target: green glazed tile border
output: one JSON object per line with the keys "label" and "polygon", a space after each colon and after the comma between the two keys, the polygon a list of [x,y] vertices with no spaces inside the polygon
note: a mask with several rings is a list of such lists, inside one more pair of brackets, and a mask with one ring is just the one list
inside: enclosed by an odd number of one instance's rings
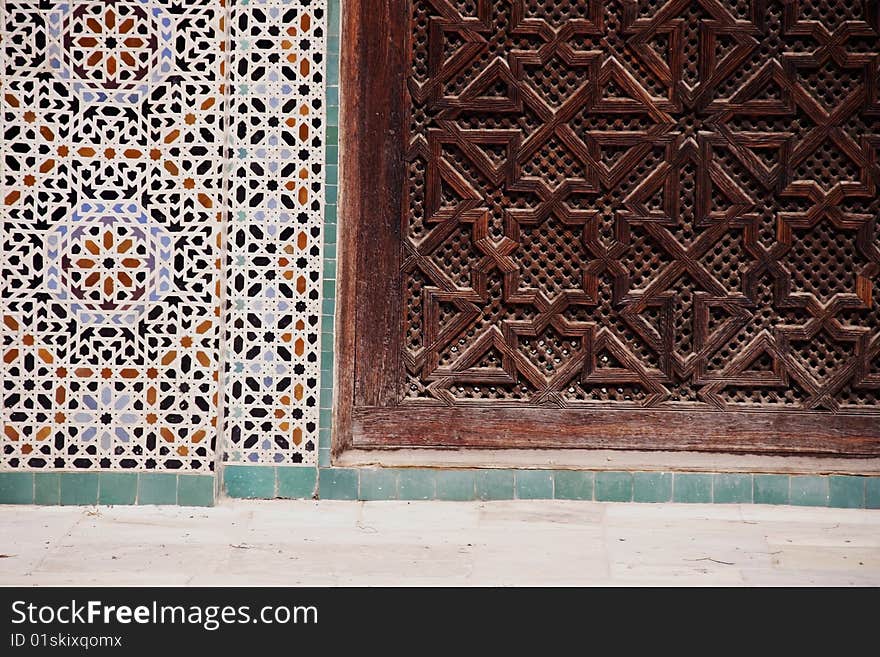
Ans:
{"label": "green glazed tile border", "polygon": [[759,504],[764,504],[785,505],[789,503],[789,477],[785,475],[757,474],[753,476],[753,502]]}
{"label": "green glazed tile border", "polygon": [[515,487],[517,499],[553,499],[554,493],[554,480],[552,471],[540,470],[519,470],[515,472]]}
{"label": "green glazed tile border", "polygon": [[393,500],[398,499],[399,478],[396,471],[387,469],[361,469],[359,475],[358,499],[367,500]]}
{"label": "green glazed tile border", "polygon": [[35,490],[34,472],[0,472],[0,503],[7,504],[30,504],[34,503]]}
{"label": "green glazed tile border", "polygon": [[712,489],[712,475],[700,473],[682,473],[673,475],[673,502],[682,503],[711,503],[713,500]]}
{"label": "green glazed tile border", "polygon": [[595,478],[595,501],[631,502],[633,498],[633,475],[629,472],[625,472],[604,471],[602,472],[597,472]]}
{"label": "green glazed tile border", "polygon": [[139,476],[133,477],[128,473],[115,471],[117,472],[99,472],[99,483],[98,498],[100,503],[106,505],[134,505],[138,497]]}
{"label": "green glazed tile border", "polygon": [[790,504],[802,506],[827,506],[829,502],[829,477],[825,476],[817,476],[799,475],[789,477]]}
{"label": "green glazed tile border", "polygon": [[215,478],[212,476],[197,476],[179,475],[177,488],[178,492],[178,505],[183,506],[206,507],[213,506],[215,497]]}
{"label": "green glazed tile border", "polygon": [[85,472],[81,473],[64,473],[61,479],[61,485],[60,489],[61,497],[61,505],[96,505],[98,501],[99,483],[99,474],[95,472]]}
{"label": "green glazed tile border", "polygon": [[178,474],[173,472],[105,471],[76,472],[69,471],[43,472],[0,472],[0,504],[73,505],[118,505],[151,504],[193,506],[213,506],[215,499],[215,479],[213,475]]}
{"label": "green glazed tile border", "polygon": [[313,467],[277,467],[275,472],[276,484],[276,497],[290,499],[299,499],[312,498],[315,494],[317,483],[317,469]]}
{"label": "green glazed tile border", "polygon": [[[326,168],[323,238],[321,344],[318,467],[323,469],[331,466],[330,457],[334,384],[335,306],[337,259],[337,234],[339,147],[339,67],[340,55],[339,38],[341,23],[340,0],[328,0],[327,13],[325,116],[324,164]],[[378,486],[377,495],[389,494],[387,487]],[[367,475],[368,488],[376,482]]]}
{"label": "green glazed tile border", "polygon": [[587,471],[562,470],[554,472],[554,499],[582,500],[593,500],[594,493],[595,473]]}
{"label": "green glazed tile border", "polygon": [[[523,499],[547,499],[627,502],[746,503],[880,509],[880,476],[790,475],[734,473],[699,473],[551,470],[392,468],[318,468],[302,466],[234,466],[223,467],[223,492],[231,498],[270,499],[407,500],[485,501]],[[0,504],[83,505],[175,504],[183,506],[211,506],[215,503],[214,476],[161,472],[4,472],[0,472]]]}
{"label": "green glazed tile border", "polygon": [[275,467],[268,466],[226,465],[222,470],[222,489],[229,497],[245,499],[271,499],[275,497],[276,483]]}
{"label": "green glazed tile border", "polygon": [[476,499],[475,474],[475,470],[437,470],[434,474],[436,481],[436,499],[440,500],[457,501],[467,501]]}
{"label": "green glazed tile border", "polygon": [[[404,469],[399,475],[399,497],[403,500],[431,500],[436,499],[436,485],[435,470]],[[511,481],[511,490],[510,497],[505,499],[512,498],[513,487]]]}
{"label": "green glazed tile border", "polygon": [[61,472],[41,472],[39,473],[34,473],[34,503],[38,505],[60,505]]}
{"label": "green glazed tile border", "polygon": [[751,474],[731,473],[718,473],[713,476],[713,501],[716,503],[749,503],[753,502],[753,479]]}
{"label": "green glazed tile border", "polygon": [[871,477],[869,478],[865,478],[866,492],[866,508],[875,509],[880,509],[880,477]]}
{"label": "green glazed tile border", "polygon": [[321,499],[334,500],[358,500],[359,486],[359,471],[355,469],[338,468],[319,469],[318,488],[318,494]]}
{"label": "green glazed tile border", "polygon": [[484,501],[495,500],[508,500],[513,498],[515,489],[515,472],[511,470],[491,469],[484,469],[476,472],[475,477],[476,495],[476,499]]}
{"label": "green glazed tile border", "polygon": [[[356,468],[331,468],[318,468],[318,492],[313,497],[311,485],[304,484],[295,492],[283,495],[275,493],[276,497],[371,501],[400,500],[490,501],[494,500],[543,499],[654,503],[670,502],[685,503],[790,504],[796,497],[801,505],[811,505],[858,508],[880,508],[880,476],[827,476],[773,475],[742,473],[717,473],[618,471],[596,471],[520,469]],[[304,468],[263,466],[270,477],[272,470],[292,476],[297,475],[311,483],[314,469]],[[259,466],[236,466],[249,470],[258,470]]]}
{"label": "green glazed tile border", "polygon": [[672,498],[672,494],[673,474],[669,472],[635,472],[633,475],[633,502],[655,503],[670,502]]}
{"label": "green glazed tile border", "polygon": [[158,473],[141,473],[138,478],[138,503],[146,505],[173,505],[177,503],[177,476],[174,474]]}
{"label": "green glazed tile border", "polygon": [[829,488],[829,506],[840,508],[864,508],[866,505],[866,482],[864,477],[846,476],[841,476],[831,475],[828,482]]}

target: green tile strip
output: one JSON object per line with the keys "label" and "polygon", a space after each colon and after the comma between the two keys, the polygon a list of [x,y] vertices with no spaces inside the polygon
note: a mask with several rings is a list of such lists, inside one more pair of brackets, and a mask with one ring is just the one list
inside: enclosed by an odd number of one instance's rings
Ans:
{"label": "green tile strip", "polygon": [[138,478],[138,500],[140,504],[159,505],[173,505],[177,503],[176,475],[172,475],[160,473],[141,473]]}
{"label": "green tile strip", "polygon": [[476,489],[475,485],[476,473],[474,470],[438,470],[434,474],[436,481],[436,499],[440,500],[459,501],[466,501],[476,499]]}
{"label": "green tile strip", "polygon": [[716,503],[753,503],[754,486],[752,474],[731,473],[721,473],[713,475],[713,501]]}
{"label": "green tile strip", "polygon": [[226,494],[233,498],[254,499],[271,499],[275,497],[275,469],[271,466],[250,466],[229,465],[222,467],[222,488]]}
{"label": "green tile strip", "polygon": [[866,478],[862,477],[848,476],[830,476],[828,481],[829,489],[829,506],[840,508],[864,508],[866,505]]}
{"label": "green tile strip", "polygon": [[789,477],[785,475],[761,474],[756,474],[753,478],[753,503],[764,504],[784,505],[789,504]]}
{"label": "green tile strip", "polygon": [[34,503],[38,505],[60,505],[61,472],[41,472],[39,473],[34,473],[35,482],[34,489]]}
{"label": "green tile strip", "polygon": [[[274,496],[363,501],[407,500],[485,501],[527,499],[544,499],[650,503],[791,504],[845,508],[880,508],[880,476],[836,476],[776,475],[741,473],[724,473],[596,471],[521,469],[339,468],[319,468],[317,491],[314,495],[312,485],[304,485],[294,494]],[[278,467],[277,472],[312,472],[309,468]],[[236,466],[248,471],[256,470],[256,466]]]}
{"label": "green tile strip", "polygon": [[596,473],[595,482],[595,501],[631,502],[633,498],[633,477],[631,472],[625,472],[604,471]]}
{"label": "green tile strip", "polygon": [[515,474],[515,483],[516,497],[519,499],[553,499],[554,479],[552,471],[540,470],[518,470]]}
{"label": "green tile strip", "polygon": [[359,493],[359,477],[360,471],[356,469],[336,468],[320,469],[318,488],[320,497],[329,500],[357,500]]}
{"label": "green tile strip", "polygon": [[485,501],[494,500],[508,500],[513,498],[515,489],[515,472],[511,470],[489,469],[484,469],[476,472],[475,476],[476,494],[476,499]]}
{"label": "green tile strip", "polygon": [[310,499],[316,495],[318,470],[312,466],[235,465],[223,465],[221,472],[221,490],[227,497],[242,499]]}
{"label": "green tile strip", "polygon": [[[399,498],[402,500],[431,500],[436,499],[436,471],[432,470],[406,469],[399,473]],[[511,499],[513,490],[513,482],[511,481],[510,495],[504,499]],[[878,501],[880,501],[880,495],[878,495]]]}
{"label": "green tile strip", "polygon": [[[550,470],[395,468],[320,468],[289,466],[234,466],[222,468],[222,491],[228,497],[260,499],[403,500],[486,501],[524,499],[545,499],[626,502],[745,503],[879,509],[880,505],[880,476],[794,475],[731,473],[698,473]],[[214,476],[162,472],[5,472],[0,472],[0,504],[83,505],[177,504],[183,506],[213,506],[215,499]]]}
{"label": "green tile strip", "polygon": [[315,494],[317,483],[317,469],[313,467],[291,467],[276,467],[276,497],[288,499],[303,499],[312,498]]}
{"label": "green tile strip", "polygon": [[33,504],[35,495],[35,486],[34,473],[30,472],[2,472],[0,475],[0,503],[9,504]]}
{"label": "green tile strip", "polygon": [[358,498],[366,500],[394,500],[399,498],[399,474],[393,470],[385,469],[364,469],[360,471],[359,478]]}
{"label": "green tile strip", "polygon": [[825,476],[802,476],[793,476],[789,477],[790,504],[804,506],[827,506],[829,502],[829,477]]}
{"label": "green tile strip", "polygon": [[633,501],[649,503],[655,503],[670,502],[672,498],[672,494],[673,474],[669,472],[635,472],[633,475]]}
{"label": "green tile strip", "polygon": [[880,509],[880,477],[871,477],[866,479],[866,507],[872,509]]}
{"label": "green tile strip", "polygon": [[584,471],[563,470],[554,472],[554,499],[584,500],[594,500],[594,491],[595,473]]}
{"label": "green tile strip", "polygon": [[318,458],[318,467],[325,468],[331,465],[331,443],[334,373],[334,332],[336,289],[338,217],[337,212],[339,154],[339,118],[340,0],[328,0],[327,31],[327,54],[325,75],[326,85],[325,99],[326,121],[325,146],[325,192],[321,332],[320,387]]}
{"label": "green tile strip", "polygon": [[[134,477],[124,472],[99,472],[99,480],[98,499],[101,504],[110,505],[129,505],[134,504],[138,498],[139,477]],[[155,475],[161,477],[166,475]]]}
{"label": "green tile strip", "polygon": [[215,479],[213,475],[180,474],[169,472],[108,471],[75,472],[69,471],[43,472],[0,472],[0,504],[75,505],[150,505],[213,506],[215,501]]}
{"label": "green tile strip", "polygon": [[696,473],[676,473],[673,478],[673,502],[684,503],[710,503],[713,501],[712,480],[712,474]]}

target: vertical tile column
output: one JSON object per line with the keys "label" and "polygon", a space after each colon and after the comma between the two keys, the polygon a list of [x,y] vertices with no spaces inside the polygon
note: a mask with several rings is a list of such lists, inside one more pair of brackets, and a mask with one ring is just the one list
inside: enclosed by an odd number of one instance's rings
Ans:
{"label": "vertical tile column", "polygon": [[[271,466],[315,466],[318,459],[321,347],[321,293],[325,110],[325,0],[235,0],[230,9],[231,52],[230,209],[227,239],[226,365],[224,375],[224,476],[229,493],[258,497],[275,496],[279,485]],[[269,471],[246,470],[239,466],[269,466]],[[291,473],[277,476],[289,482]]]}
{"label": "vertical tile column", "polygon": [[0,469],[41,470],[36,476],[8,479],[32,483],[32,498],[50,503],[80,481],[85,492],[70,499],[95,502],[100,478],[110,471],[127,471],[126,487],[161,476],[171,492],[179,478],[202,474],[210,484],[218,428],[218,395],[221,298],[221,239],[225,201],[226,85],[225,8],[220,0],[78,0],[74,2],[3,1],[0,5],[0,167],[0,340],[2,344],[2,426],[0,430]]}
{"label": "vertical tile column", "polygon": [[321,377],[320,410],[319,464],[321,468],[330,466],[334,372],[334,332],[337,260],[337,204],[339,169],[339,64],[340,42],[340,0],[328,0],[326,84],[326,166],[323,292],[321,327]]}

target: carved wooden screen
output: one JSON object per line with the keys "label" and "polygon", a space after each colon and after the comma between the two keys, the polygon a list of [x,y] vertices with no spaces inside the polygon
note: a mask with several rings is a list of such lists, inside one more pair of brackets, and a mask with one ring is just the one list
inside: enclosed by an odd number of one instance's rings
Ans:
{"label": "carved wooden screen", "polygon": [[828,0],[383,0],[360,0],[346,11],[343,41],[343,247],[339,426],[342,446],[556,446],[868,454],[880,453],[880,306],[874,289],[880,279],[880,243],[877,230],[880,129],[878,3]]}

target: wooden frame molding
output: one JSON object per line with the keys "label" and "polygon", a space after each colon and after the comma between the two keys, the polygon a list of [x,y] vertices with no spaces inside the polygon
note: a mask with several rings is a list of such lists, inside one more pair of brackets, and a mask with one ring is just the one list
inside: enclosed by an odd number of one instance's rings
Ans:
{"label": "wooden frame molding", "polygon": [[341,32],[339,252],[336,340],[335,404],[332,450],[335,465],[343,451],[411,448],[558,449],[672,450],[812,456],[880,457],[880,414],[845,411],[835,412],[743,410],[723,411],[696,407],[633,409],[596,405],[535,407],[507,401],[456,403],[400,401],[403,397],[401,265],[401,232],[406,209],[405,148],[407,137],[409,91],[406,83],[410,37],[406,0],[349,0],[344,7]]}

